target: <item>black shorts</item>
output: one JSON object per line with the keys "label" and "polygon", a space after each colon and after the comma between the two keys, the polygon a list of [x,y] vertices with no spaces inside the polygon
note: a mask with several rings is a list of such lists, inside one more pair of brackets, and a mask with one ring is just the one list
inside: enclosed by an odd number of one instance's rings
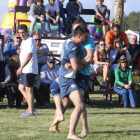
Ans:
{"label": "black shorts", "polygon": [[19,84],[29,87],[33,87],[35,82],[35,78],[37,74],[27,73],[22,73],[19,79]]}
{"label": "black shorts", "polygon": [[94,20],[94,22],[101,23],[102,27],[104,25],[107,25],[107,23],[98,19],[95,17]]}
{"label": "black shorts", "polygon": [[85,92],[88,91],[88,84],[90,77],[89,75],[83,75],[81,72],[79,75],[78,73],[77,79],[77,83],[79,88],[83,89]]}

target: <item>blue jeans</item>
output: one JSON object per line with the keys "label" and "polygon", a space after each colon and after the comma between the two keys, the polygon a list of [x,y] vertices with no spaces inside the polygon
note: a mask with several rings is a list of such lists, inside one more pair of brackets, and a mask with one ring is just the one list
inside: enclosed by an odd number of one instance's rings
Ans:
{"label": "blue jeans", "polygon": [[71,34],[72,24],[73,24],[72,19],[67,19],[69,24],[70,25],[68,29],[67,34]]}
{"label": "blue jeans", "polygon": [[67,22],[64,22],[64,26],[65,26],[63,29],[63,34],[67,32],[70,26],[71,25]]}
{"label": "blue jeans", "polygon": [[116,84],[114,84],[114,91],[123,96],[124,106],[128,106],[128,101],[127,98],[129,93],[129,98],[131,106],[132,108],[132,106],[136,106],[134,96],[133,90],[131,89],[127,89],[129,90],[125,89],[125,88],[120,90],[116,88]]}
{"label": "blue jeans", "polygon": [[135,98],[136,105],[140,107],[140,90],[133,90],[134,94],[134,98]]}
{"label": "blue jeans", "polygon": [[[59,28],[58,26],[58,29],[60,35],[63,31],[63,20],[60,16],[58,23]],[[47,16],[46,18],[46,22],[45,22],[47,33],[51,33],[50,26],[50,20]],[[56,20],[56,16],[51,16],[52,18]]]}

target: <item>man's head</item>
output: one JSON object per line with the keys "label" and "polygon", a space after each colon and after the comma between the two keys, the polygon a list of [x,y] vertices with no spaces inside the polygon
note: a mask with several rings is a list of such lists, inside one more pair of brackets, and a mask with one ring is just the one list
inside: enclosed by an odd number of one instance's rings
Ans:
{"label": "man's head", "polygon": [[89,33],[89,31],[86,27],[79,25],[81,26],[77,26],[74,31],[74,39],[75,37],[78,44],[80,43],[85,44],[86,40],[87,41]]}
{"label": "man's head", "polygon": [[22,40],[26,40],[28,36],[28,30],[26,25],[24,24],[22,24],[18,26],[18,32]]}
{"label": "man's head", "polygon": [[19,34],[20,33],[15,33],[13,40],[14,41],[14,45],[15,47],[19,47],[19,46],[21,42],[21,38]]}
{"label": "man's head", "polygon": [[53,56],[49,56],[47,59],[47,63],[50,68],[50,69],[54,69],[55,65],[55,58]]}
{"label": "man's head", "polygon": [[121,29],[120,25],[119,24],[115,24],[113,28],[113,32],[116,37],[118,37],[120,35]]}
{"label": "man's head", "polygon": [[52,7],[53,5],[54,7],[54,5],[56,1],[57,0],[48,0],[48,1]]}
{"label": "man's head", "polygon": [[34,41],[35,40],[37,48],[39,45],[40,47],[41,41],[40,35],[36,34],[34,35],[33,36]]}
{"label": "man's head", "polygon": [[68,1],[72,3],[72,4],[76,3],[76,0],[70,0]]}
{"label": "man's head", "polygon": [[73,29],[75,30],[76,27],[81,25],[82,26],[87,27],[86,23],[83,19],[80,19],[76,20],[73,24]]}
{"label": "man's head", "polygon": [[137,44],[137,36],[135,35],[131,35],[130,40],[130,44],[135,45]]}
{"label": "man's head", "polygon": [[98,5],[101,6],[103,5],[101,4],[105,1],[103,0],[97,0]]}

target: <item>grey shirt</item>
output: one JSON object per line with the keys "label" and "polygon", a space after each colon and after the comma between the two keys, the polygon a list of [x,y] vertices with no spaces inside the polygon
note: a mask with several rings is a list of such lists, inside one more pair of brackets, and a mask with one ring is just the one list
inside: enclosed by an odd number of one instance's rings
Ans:
{"label": "grey shirt", "polygon": [[29,13],[28,11],[28,16],[33,16],[35,18],[39,19],[40,17],[44,17],[45,13],[45,6],[43,5],[40,7],[39,7],[34,3],[33,3],[30,8]]}
{"label": "grey shirt", "polygon": [[[97,9],[99,13],[105,18],[107,10],[107,6],[103,5],[102,6],[101,8],[99,5],[95,5],[95,12]],[[95,16],[96,17],[100,16],[96,13]]]}
{"label": "grey shirt", "polygon": [[45,55],[40,57],[38,57],[38,63],[42,63],[46,64],[47,58],[47,54],[49,53],[49,49],[47,45],[46,44],[42,44],[42,42],[40,48],[37,48],[37,50],[42,50],[43,51]]}

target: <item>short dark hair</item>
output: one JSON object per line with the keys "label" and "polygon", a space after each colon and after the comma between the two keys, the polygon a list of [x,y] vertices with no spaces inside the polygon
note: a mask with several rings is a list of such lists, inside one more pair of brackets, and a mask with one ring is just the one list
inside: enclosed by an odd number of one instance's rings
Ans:
{"label": "short dark hair", "polygon": [[37,6],[37,2],[41,2],[43,5],[44,1],[45,0],[35,0],[34,2]]}
{"label": "short dark hair", "polygon": [[105,39],[103,38],[101,38],[99,42],[99,45],[101,41],[104,41],[105,43]]}
{"label": "short dark hair", "polygon": [[82,25],[78,26],[77,26],[74,31],[74,36],[75,38],[78,34],[82,35],[89,32],[89,30],[84,26],[80,26]]}
{"label": "short dark hair", "polygon": [[83,26],[87,27],[87,25],[85,21],[81,18],[77,20],[73,23],[73,27],[75,24],[81,24],[79,25]]}
{"label": "short dark hair", "polygon": [[121,30],[121,26],[119,24],[115,24],[113,28],[117,28],[117,29]]}
{"label": "short dark hair", "polygon": [[24,24],[22,24],[18,26],[18,30],[23,29],[25,29],[23,30],[28,32],[28,29],[26,25]]}

